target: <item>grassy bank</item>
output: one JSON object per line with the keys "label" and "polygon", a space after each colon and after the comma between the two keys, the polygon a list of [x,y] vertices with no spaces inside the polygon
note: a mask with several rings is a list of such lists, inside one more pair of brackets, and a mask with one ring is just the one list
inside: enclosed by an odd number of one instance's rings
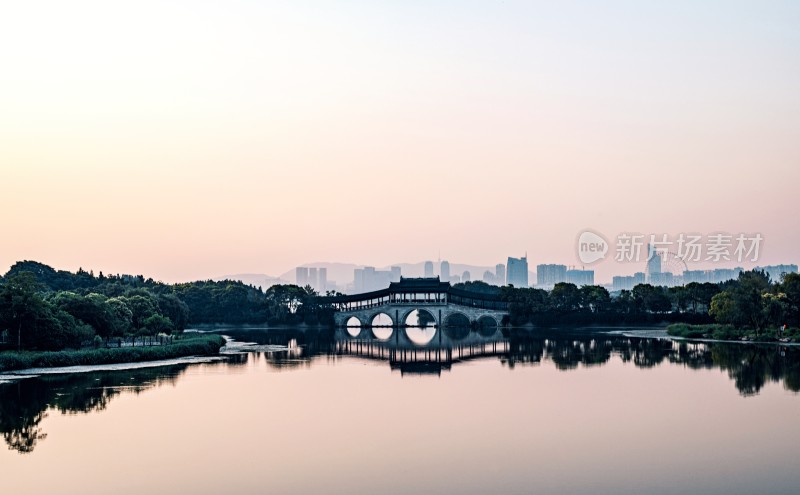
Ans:
{"label": "grassy bank", "polygon": [[800,331],[796,328],[789,328],[784,334],[779,336],[776,329],[764,330],[758,333],[753,329],[740,329],[736,328],[731,325],[717,324],[695,325],[681,323],[677,323],[668,326],[666,330],[669,335],[684,338],[701,338],[719,340],[747,340],[761,342],[766,342],[777,341],[781,339],[787,339],[791,342],[796,342],[800,341]]}
{"label": "grassy bank", "polygon": [[171,344],[160,346],[87,349],[43,352],[23,351],[6,351],[0,352],[0,371],[7,371],[34,368],[97,365],[162,360],[190,356],[201,355],[205,356],[217,354],[226,341],[219,335],[200,334],[184,335]]}

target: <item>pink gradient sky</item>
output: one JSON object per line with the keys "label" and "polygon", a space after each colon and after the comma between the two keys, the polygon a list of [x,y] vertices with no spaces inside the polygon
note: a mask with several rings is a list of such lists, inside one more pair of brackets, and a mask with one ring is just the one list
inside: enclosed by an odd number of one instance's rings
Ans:
{"label": "pink gradient sky", "polygon": [[[575,264],[574,237],[586,227],[605,233],[759,232],[765,237],[760,264],[798,261],[797,184],[800,177],[800,7],[794,2],[762,2],[736,6],[723,2],[682,2],[645,6],[636,2],[584,3],[394,3],[353,1],[333,4],[239,2],[222,7],[198,2],[142,2],[121,7],[102,2],[20,2],[4,6],[0,15],[0,232],[0,271],[20,259],[35,259],[63,269],[145,274],[169,282],[245,272],[279,274],[302,262],[335,261],[380,265],[442,257],[456,262],[491,265],[527,251],[531,263]],[[599,282],[636,269],[607,263],[597,266]]]}

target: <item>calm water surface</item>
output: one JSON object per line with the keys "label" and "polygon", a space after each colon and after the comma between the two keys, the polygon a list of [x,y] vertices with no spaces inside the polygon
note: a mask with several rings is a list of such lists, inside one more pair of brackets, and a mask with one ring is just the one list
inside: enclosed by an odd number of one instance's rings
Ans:
{"label": "calm water surface", "polygon": [[3,493],[165,494],[272,493],[372,494],[377,493],[623,493],[796,494],[800,489],[800,350],[791,347],[730,344],[680,344],[667,340],[575,331],[453,332],[422,336],[423,346],[392,332],[326,335],[285,330],[227,330],[222,333],[257,346],[231,345],[236,353],[223,362],[30,378],[0,385],[0,426],[6,447],[0,451]]}

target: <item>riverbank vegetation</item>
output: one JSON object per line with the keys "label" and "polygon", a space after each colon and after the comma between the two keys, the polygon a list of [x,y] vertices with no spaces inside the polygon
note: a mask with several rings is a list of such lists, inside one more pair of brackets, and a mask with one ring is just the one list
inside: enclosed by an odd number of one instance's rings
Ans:
{"label": "riverbank vegetation", "polygon": [[77,273],[56,270],[38,262],[24,261],[16,263],[0,281],[0,345],[8,349],[50,351],[60,349],[118,345],[121,340],[180,334],[188,325],[210,323],[238,324],[247,323],[296,324],[330,322],[333,314],[331,308],[312,303],[316,295],[311,289],[288,285],[273,286],[266,291],[235,281],[202,281],[178,284],[164,284],[142,276],[96,274],[79,269]]}
{"label": "riverbank vegetation", "polygon": [[800,339],[800,274],[785,274],[780,281],[773,282],[764,271],[745,271],[736,279],[717,284],[707,283],[690,283],[684,286],[668,287],[639,284],[629,291],[624,290],[612,295],[603,286],[589,285],[579,287],[570,283],[557,283],[551,291],[534,288],[494,287],[481,282],[470,282],[456,285],[461,289],[493,294],[509,303],[509,323],[514,327],[528,324],[539,325],[633,324],[670,323],[669,333],[676,336],[699,338],[764,340],[787,339]]}
{"label": "riverbank vegetation", "polygon": [[45,351],[6,351],[0,352],[0,372],[13,370],[36,368],[98,365],[163,360],[189,356],[205,356],[218,354],[220,349],[225,343],[225,339],[221,335],[193,333],[185,335],[168,344],[153,346],[81,349],[77,350]]}
{"label": "riverbank vegetation", "polygon": [[551,291],[535,288],[496,287],[480,282],[469,282],[456,285],[462,289],[496,295],[509,304],[509,323],[513,326],[566,324],[571,325],[603,324],[608,325],[670,322],[709,323],[713,321],[708,313],[712,298],[721,290],[717,284],[703,283],[692,283],[685,286],[668,288],[644,284],[637,285],[630,291],[624,290],[612,296],[606,288],[596,285],[577,286],[571,283],[557,283]]}
{"label": "riverbank vegetation", "polygon": [[670,335],[688,338],[707,338],[722,340],[780,341],[789,342],[800,341],[800,274],[793,273],[784,275],[780,281],[772,282],[766,273],[759,271],[741,272],[738,279],[720,284],[720,291],[711,299],[708,312],[715,323],[710,325],[695,325],[675,324],[668,326],[667,331]]}

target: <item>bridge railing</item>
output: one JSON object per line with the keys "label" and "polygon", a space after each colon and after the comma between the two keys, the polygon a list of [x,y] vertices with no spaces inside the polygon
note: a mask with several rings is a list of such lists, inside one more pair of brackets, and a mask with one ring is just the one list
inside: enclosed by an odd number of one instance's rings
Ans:
{"label": "bridge railing", "polygon": [[424,306],[453,304],[482,309],[501,311],[508,311],[508,303],[501,300],[498,294],[485,294],[452,288],[445,291],[439,291],[435,290],[415,292],[411,291],[395,291],[388,289],[368,293],[345,296],[320,297],[339,311],[354,311],[374,308],[387,305],[415,305]]}
{"label": "bridge railing", "polygon": [[502,311],[508,311],[508,303],[504,301],[484,299],[478,299],[470,297],[465,297],[460,295],[450,294],[449,297],[451,303],[459,305],[482,309]]}

